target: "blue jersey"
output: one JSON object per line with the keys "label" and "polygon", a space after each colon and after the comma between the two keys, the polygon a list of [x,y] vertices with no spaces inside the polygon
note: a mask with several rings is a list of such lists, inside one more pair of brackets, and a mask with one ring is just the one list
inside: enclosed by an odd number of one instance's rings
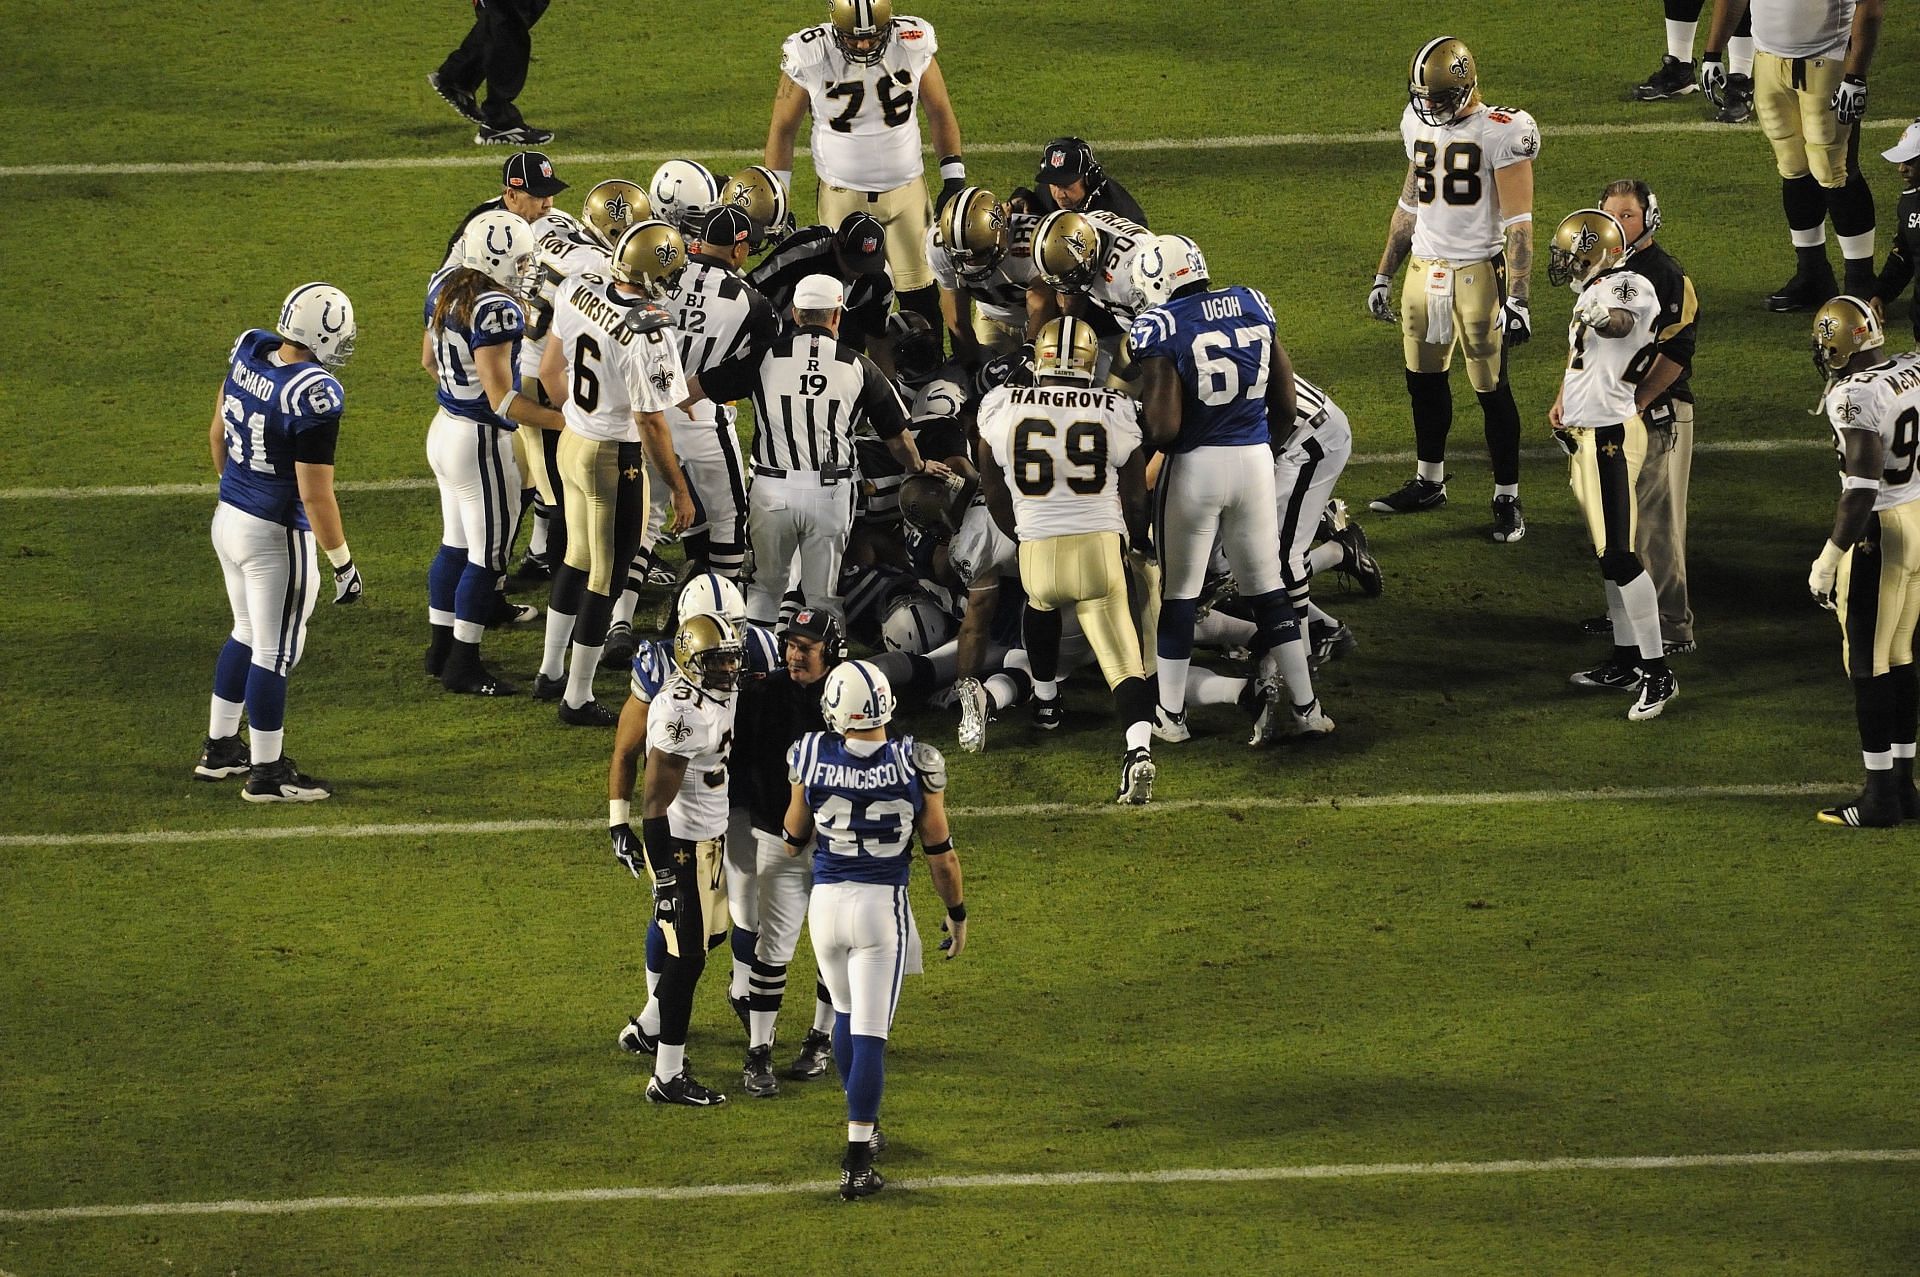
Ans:
{"label": "blue jersey", "polygon": [[880,747],[871,753],[855,753],[846,737],[825,731],[808,733],[788,753],[790,781],[799,785],[815,820],[814,883],[853,882],[903,886],[908,882],[914,826],[925,803],[923,785],[912,736],[871,743]]}
{"label": "blue jersey", "polygon": [[343,392],[337,379],[316,361],[279,366],[270,357],[284,339],[272,332],[256,329],[243,333],[233,347],[220,405],[228,460],[219,483],[219,500],[252,515],[293,529],[310,529],[299,495],[295,465],[300,456],[301,437],[315,431],[322,446],[311,459],[332,463],[332,436],[336,434],[344,406]]}
{"label": "blue jersey", "polygon": [[[664,640],[642,640],[637,646],[631,669],[630,691],[638,699],[649,704],[657,697],[661,688],[675,672],[671,644]],[[745,652],[741,678],[745,680],[764,677],[783,666],[780,646],[771,630],[748,622],[742,627]]]}
{"label": "blue jersey", "polygon": [[1158,356],[1174,361],[1184,391],[1179,433],[1165,451],[1177,453],[1207,446],[1238,446],[1270,443],[1266,396],[1275,338],[1275,320],[1266,297],[1244,285],[1181,296],[1137,315],[1129,333],[1135,361]]}
{"label": "blue jersey", "polygon": [[439,290],[456,268],[447,267],[436,273],[430,281],[423,313],[426,325],[435,335],[434,349],[440,406],[452,415],[504,430],[516,430],[515,423],[495,413],[481,383],[474,353],[488,346],[510,343],[508,358],[513,390],[520,390],[519,349],[527,324],[520,303],[503,291],[486,291],[476,300],[467,324],[462,326],[450,312],[442,329],[434,330],[433,313]]}

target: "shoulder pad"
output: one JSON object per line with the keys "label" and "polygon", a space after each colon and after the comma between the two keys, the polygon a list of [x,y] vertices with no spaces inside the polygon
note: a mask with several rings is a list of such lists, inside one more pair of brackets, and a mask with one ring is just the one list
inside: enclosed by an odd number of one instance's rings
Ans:
{"label": "shoulder pad", "polygon": [[668,327],[672,324],[672,316],[663,308],[651,302],[641,302],[630,307],[623,322],[625,327],[636,333],[644,334]]}
{"label": "shoulder pad", "polygon": [[940,792],[946,788],[948,779],[944,757],[935,746],[915,738],[911,743],[910,755],[913,766],[921,781],[923,788],[931,792]]}

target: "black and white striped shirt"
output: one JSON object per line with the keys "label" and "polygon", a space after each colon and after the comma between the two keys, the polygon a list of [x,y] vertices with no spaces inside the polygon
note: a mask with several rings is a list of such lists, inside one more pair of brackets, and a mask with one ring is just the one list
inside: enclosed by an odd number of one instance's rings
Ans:
{"label": "black and white striped shirt", "polygon": [[811,275],[822,274],[841,280],[847,290],[841,332],[848,344],[860,349],[884,331],[888,313],[893,308],[894,288],[889,267],[879,272],[848,277],[841,268],[834,251],[834,232],[824,225],[801,228],[781,241],[747,276],[748,282],[766,298],[783,324],[791,324],[789,312],[798,282]]}
{"label": "black and white striped shirt", "polygon": [[677,288],[665,298],[665,308],[674,315],[674,327],[680,336],[682,365],[690,377],[723,362],[769,346],[777,338],[780,326],[773,310],[762,295],[731,269],[704,255],[696,255],[681,274]]}
{"label": "black and white striped shirt", "polygon": [[722,403],[751,397],[756,420],[751,459],[756,467],[811,472],[849,470],[855,463],[853,432],[864,422],[882,439],[892,439],[907,429],[905,412],[883,373],[866,357],[839,343],[825,327],[808,326],[780,336],[765,352],[754,351],[700,373],[701,388],[709,398]]}

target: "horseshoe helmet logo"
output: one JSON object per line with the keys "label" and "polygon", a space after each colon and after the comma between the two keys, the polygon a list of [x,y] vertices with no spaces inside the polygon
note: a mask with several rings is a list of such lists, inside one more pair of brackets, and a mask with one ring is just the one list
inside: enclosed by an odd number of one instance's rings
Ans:
{"label": "horseshoe helmet logo", "polygon": [[[489,226],[486,232],[486,245],[490,253],[504,259],[513,246],[513,233],[510,228],[503,226]],[[496,245],[495,240],[496,232],[506,235],[507,243]]]}
{"label": "horseshoe helmet logo", "polygon": [[344,328],[348,317],[344,312],[336,323],[334,319],[334,309],[330,298],[323,305],[320,321],[320,326],[325,333],[340,333]]}

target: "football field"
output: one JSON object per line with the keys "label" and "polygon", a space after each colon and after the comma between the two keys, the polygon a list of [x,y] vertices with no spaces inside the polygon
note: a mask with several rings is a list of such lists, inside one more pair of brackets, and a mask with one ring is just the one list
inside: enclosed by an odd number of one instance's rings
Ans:
{"label": "football field", "polygon": [[[15,298],[0,329],[0,722],[0,1274],[798,1272],[1912,1273],[1920,1270],[1920,847],[1913,830],[1832,830],[1812,813],[1858,788],[1859,750],[1835,625],[1803,585],[1838,492],[1802,315],[1768,315],[1759,303],[1792,269],[1770,152],[1756,127],[1711,125],[1702,100],[1626,101],[1662,50],[1657,5],[1586,11],[1529,0],[1426,11],[1380,0],[1332,6],[925,2],[976,180],[1001,193],[1028,181],[1046,138],[1080,133],[1164,229],[1197,239],[1217,279],[1266,291],[1295,364],[1350,412],[1358,454],[1343,483],[1387,577],[1375,601],[1326,580],[1314,596],[1360,638],[1318,681],[1338,734],[1317,747],[1249,752],[1236,710],[1197,710],[1192,742],[1161,746],[1153,806],[1110,808],[1118,739],[1099,686],[1067,682],[1068,725],[1049,736],[1008,714],[980,756],[957,751],[952,715],[914,706],[905,725],[947,750],[972,923],[967,954],[908,982],[889,1052],[887,1193],[851,1206],[834,1196],[845,1104],[828,1079],[746,1099],[720,955],[703,979],[688,1061],[733,1100],[716,1111],[651,1108],[614,1032],[641,1005],[646,892],[607,854],[603,801],[610,734],[559,727],[549,705],[445,696],[419,669],[438,507],[423,449],[433,387],[418,365],[420,296],[454,223],[496,188],[499,161],[423,82],[465,28],[467,5],[122,4],[18,0],[0,102],[16,125],[0,142],[0,248]],[[1604,605],[1591,551],[1547,429],[1571,297],[1545,284],[1545,242],[1557,220],[1623,175],[1649,180],[1702,300],[1690,561],[1701,650],[1675,660],[1680,698],[1649,724],[1566,678],[1603,653],[1578,628]],[[289,695],[288,752],[338,787],[328,803],[261,809],[191,777],[227,609],[209,539],[208,411],[231,340],[315,277],[343,287],[360,317],[338,463],[344,524],[368,588],[361,607],[319,606]],[[1444,27],[1474,47],[1487,97],[1539,119],[1534,335],[1511,369],[1527,430],[1525,541],[1491,545],[1478,408],[1458,371],[1450,506],[1398,522],[1363,511],[1412,470],[1399,337],[1362,307],[1404,167],[1397,134],[1409,54]],[[595,182],[686,155],[724,173],[759,159],[783,36],[823,16],[814,0],[703,11],[559,0],[536,29],[525,114],[549,129],[568,208]],[[1899,181],[1877,154],[1920,107],[1920,29],[1895,6],[1882,37],[1861,151],[1886,243]],[[786,1063],[811,1011],[812,954],[801,945],[775,1056]],[[530,682],[538,631],[492,632],[488,661]],[[1889,315],[1889,348],[1911,345],[1905,302]],[[923,934],[939,908],[923,877],[915,884]]]}

